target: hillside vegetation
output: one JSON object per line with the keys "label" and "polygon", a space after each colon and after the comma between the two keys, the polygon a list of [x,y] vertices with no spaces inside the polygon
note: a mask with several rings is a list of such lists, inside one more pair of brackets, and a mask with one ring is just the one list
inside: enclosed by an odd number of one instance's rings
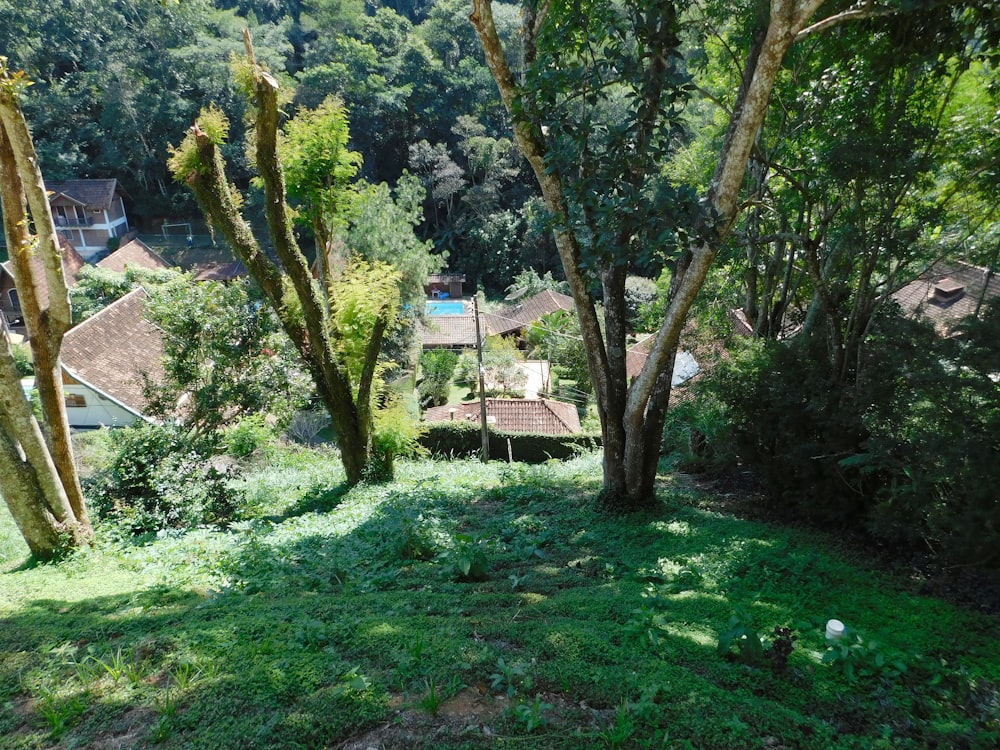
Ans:
{"label": "hillside vegetation", "polygon": [[[621,519],[594,510],[601,465],[597,454],[545,466],[426,461],[401,463],[395,484],[344,489],[340,462],[323,450],[276,448],[244,475],[248,518],[225,529],[162,532],[139,543],[103,543],[57,564],[32,568],[5,509],[0,515],[0,747],[331,748],[580,748],[603,747],[748,748],[996,747],[1000,740],[1000,649],[996,620],[921,594],[910,581],[873,570],[871,563],[830,536],[754,523],[720,514],[679,479],[661,480],[662,511]],[[823,638],[828,617],[846,622],[849,636],[831,649]]]}

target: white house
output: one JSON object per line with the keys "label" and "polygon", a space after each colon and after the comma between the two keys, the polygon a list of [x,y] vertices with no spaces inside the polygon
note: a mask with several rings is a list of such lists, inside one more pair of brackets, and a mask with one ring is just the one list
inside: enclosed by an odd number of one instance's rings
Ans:
{"label": "white house", "polygon": [[92,261],[97,254],[107,250],[109,239],[121,237],[129,232],[129,226],[122,197],[124,193],[115,179],[80,179],[61,182],[46,183],[54,222],[59,233],[73,245],[86,261]]}
{"label": "white house", "polygon": [[67,332],[62,345],[63,384],[70,427],[83,429],[104,426],[128,426],[140,420],[154,421],[143,414],[146,404],[142,387],[146,375],[155,381],[162,376],[163,341],[161,331],[145,317],[146,292],[140,288],[126,295]]}

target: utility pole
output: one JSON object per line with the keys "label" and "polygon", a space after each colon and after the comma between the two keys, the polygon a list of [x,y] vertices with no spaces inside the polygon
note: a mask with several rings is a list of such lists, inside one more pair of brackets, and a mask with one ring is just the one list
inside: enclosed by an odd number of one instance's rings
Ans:
{"label": "utility pole", "polygon": [[481,334],[479,309],[478,302],[479,292],[477,291],[473,299],[474,305],[475,328],[478,365],[478,373],[480,405],[480,413],[482,448],[482,454],[481,459],[483,463],[487,463],[489,459],[489,441],[484,376],[483,353],[483,342]]}

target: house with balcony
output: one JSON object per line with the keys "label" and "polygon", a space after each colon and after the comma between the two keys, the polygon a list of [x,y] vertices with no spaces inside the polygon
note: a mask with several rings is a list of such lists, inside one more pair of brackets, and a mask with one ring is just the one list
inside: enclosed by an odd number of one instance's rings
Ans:
{"label": "house with balcony", "polygon": [[122,237],[130,230],[123,200],[124,192],[115,179],[79,179],[46,184],[53,218],[60,235],[72,244],[84,259],[90,261],[108,249],[109,240]]}

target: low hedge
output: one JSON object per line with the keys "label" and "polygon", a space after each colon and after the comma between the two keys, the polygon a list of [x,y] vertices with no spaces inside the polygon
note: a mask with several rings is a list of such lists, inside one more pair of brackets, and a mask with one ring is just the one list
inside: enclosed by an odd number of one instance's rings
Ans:
{"label": "low hedge", "polygon": [[[599,434],[580,434],[558,435],[523,433],[512,433],[489,428],[490,459],[507,460],[512,456],[516,462],[539,463],[553,458],[562,459],[573,457],[581,451],[591,450],[600,447],[601,441]],[[479,423],[463,421],[429,423],[427,431],[420,439],[420,443],[437,457],[466,457],[478,455],[482,447]]]}

